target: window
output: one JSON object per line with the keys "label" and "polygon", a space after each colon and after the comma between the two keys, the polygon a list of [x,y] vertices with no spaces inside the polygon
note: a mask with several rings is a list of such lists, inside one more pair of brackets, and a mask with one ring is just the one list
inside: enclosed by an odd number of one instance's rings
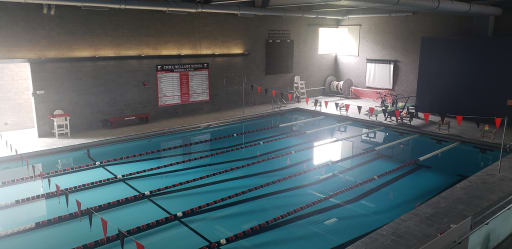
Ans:
{"label": "window", "polygon": [[319,28],[319,41],[318,54],[335,54],[343,56],[359,56],[359,32],[360,26],[341,26],[337,28]]}
{"label": "window", "polygon": [[394,61],[379,60],[375,60],[367,59],[366,80],[366,87],[369,87],[383,89],[393,89],[393,81]]}

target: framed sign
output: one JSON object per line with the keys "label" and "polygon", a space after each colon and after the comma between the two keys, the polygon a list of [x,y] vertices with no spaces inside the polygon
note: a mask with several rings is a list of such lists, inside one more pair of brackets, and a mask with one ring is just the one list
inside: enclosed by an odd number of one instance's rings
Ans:
{"label": "framed sign", "polygon": [[176,64],[156,65],[158,105],[159,107],[166,106],[198,102],[209,101],[209,63],[194,63],[190,64]]}

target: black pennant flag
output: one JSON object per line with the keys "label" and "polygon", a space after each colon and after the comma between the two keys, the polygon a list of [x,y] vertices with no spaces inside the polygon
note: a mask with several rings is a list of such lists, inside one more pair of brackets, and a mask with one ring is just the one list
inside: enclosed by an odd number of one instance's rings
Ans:
{"label": "black pennant flag", "polygon": [[440,114],[441,122],[441,124],[444,124],[446,116],[445,114]]}
{"label": "black pennant flag", "polygon": [[90,229],[92,229],[92,222],[93,214],[92,210],[88,208],[88,216],[90,225]]}
{"label": "black pennant flag", "polygon": [[358,112],[360,114],[361,114],[362,106],[357,106]]}
{"label": "black pennant flag", "polygon": [[266,96],[268,92],[268,89],[266,88],[264,90]]}
{"label": "black pennant flag", "polygon": [[126,238],[126,234],[118,228],[117,231],[119,238],[120,243],[121,241],[121,249],[124,249],[124,238]]}
{"label": "black pennant flag", "polygon": [[69,192],[68,191],[64,191],[66,201],[66,205],[68,209],[69,207]]}
{"label": "black pennant flag", "polygon": [[475,122],[478,129],[480,127],[480,123],[479,120],[475,120]]}
{"label": "black pennant flag", "polygon": [[339,108],[339,103],[335,102],[335,109],[338,110]]}
{"label": "black pennant flag", "polygon": [[251,87],[251,93],[254,89],[254,85],[251,84],[250,89]]}
{"label": "black pennant flag", "polygon": [[51,178],[48,178],[48,181],[49,189],[51,189]]}
{"label": "black pennant flag", "polygon": [[32,169],[34,177],[35,177],[36,173],[35,174],[36,169],[35,171],[35,165],[32,165]]}
{"label": "black pennant flag", "polygon": [[318,99],[315,99],[314,103],[315,109],[317,107],[318,103]]}

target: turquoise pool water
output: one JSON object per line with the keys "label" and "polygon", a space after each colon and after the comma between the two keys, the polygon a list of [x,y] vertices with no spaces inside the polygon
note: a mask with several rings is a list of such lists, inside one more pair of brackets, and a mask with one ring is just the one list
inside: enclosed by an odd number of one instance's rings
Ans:
{"label": "turquoise pool water", "polygon": [[[289,223],[267,231],[255,232],[220,247],[225,248],[330,248],[350,241],[388,223],[454,184],[495,162],[499,155],[497,151],[483,150],[472,144],[461,144],[434,156],[380,177],[375,176],[450,145],[456,141],[446,141],[393,130],[345,120],[341,117],[330,117],[278,127],[279,125],[314,118],[320,115],[307,112],[289,111],[252,120],[203,129],[90,148],[86,150],[54,154],[22,161],[0,163],[0,181],[67,168],[175,146],[203,141],[196,144],[89,167],[85,170],[50,177],[50,187],[46,178],[0,187],[0,203],[10,203],[19,199],[54,191],[57,183],[61,189],[135,172],[132,176],[106,184],[70,193],[68,208],[63,191],[58,198],[48,198],[0,208],[0,248],[73,248],[104,237],[99,215],[108,221],[107,236],[118,234],[118,229],[127,230],[262,184],[305,170],[309,172],[213,205],[198,215],[186,216],[177,221],[138,233],[132,237],[148,248],[200,248],[246,230],[260,223],[340,190],[368,179],[372,181],[280,220]],[[106,210],[94,215],[91,229],[87,216],[6,236],[6,232],[77,211],[75,200],[80,200],[83,209],[174,184],[183,181],[181,185],[169,189],[175,191]],[[358,201],[323,212],[319,212],[324,208],[358,197]],[[199,177],[252,162],[249,166],[200,179]],[[121,248],[120,243],[116,241],[100,248]],[[124,248],[136,248],[132,239],[126,239]],[[377,151],[373,149],[402,139],[403,141]],[[371,190],[375,192],[361,198],[362,193]],[[231,136],[248,130],[249,134]],[[415,172],[401,175],[415,167]],[[263,127],[275,127],[267,130],[257,130]],[[228,150],[252,144],[243,149]],[[183,161],[200,156],[205,158]],[[212,140],[223,136],[230,136],[223,139]],[[169,166],[156,169],[160,164]],[[377,189],[383,182],[388,184]],[[299,219],[305,212],[310,214]],[[351,155],[351,160],[342,160]]]}

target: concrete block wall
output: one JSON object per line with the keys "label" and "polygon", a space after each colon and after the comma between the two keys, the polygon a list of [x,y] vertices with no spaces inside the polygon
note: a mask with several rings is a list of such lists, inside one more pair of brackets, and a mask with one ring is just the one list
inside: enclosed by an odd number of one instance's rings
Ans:
{"label": "concrete block wall", "polygon": [[[39,60],[31,62],[31,67],[34,91],[42,90],[46,93],[35,96],[37,127],[40,136],[50,136],[51,121],[47,115],[59,108],[71,114],[71,130],[77,132],[100,128],[102,120],[109,117],[142,112],[150,112],[152,120],[232,108],[242,107],[242,78],[246,78],[246,98],[249,103],[250,83],[285,90],[291,87],[294,75],[301,75],[310,88],[321,86],[327,76],[335,74],[335,58],[330,55],[317,55],[318,27],[336,24],[336,20],[270,16],[240,17],[234,15],[212,14],[193,14],[181,15],[150,11],[120,10],[99,11],[57,6],[55,16],[43,14],[39,5],[2,4],[0,10],[0,59],[25,58],[118,56],[128,55],[193,54],[249,52],[248,56],[233,57],[166,59],[137,59],[50,61]],[[210,83],[211,101],[207,102],[159,108],[157,104],[155,65],[161,64],[186,63],[191,62],[210,62]],[[268,30],[289,30],[295,43],[294,70],[292,74],[265,75],[265,42]],[[258,98],[255,103],[269,103],[271,98]],[[143,87],[144,80],[149,83],[149,87]]]}
{"label": "concrete block wall", "polygon": [[360,87],[365,87],[366,83],[366,59],[390,59],[398,61],[396,65],[395,74],[394,91],[409,96],[416,95],[421,39],[422,37],[429,36],[452,37],[474,35],[474,23],[472,17],[464,16],[455,16],[436,14],[417,14],[410,16],[384,17],[354,18],[342,21],[342,25],[361,25],[360,34],[360,39],[359,56],[337,56],[337,75],[342,79],[350,78],[354,81],[354,85]]}
{"label": "concrete block wall", "polygon": [[0,64],[0,132],[13,130],[33,128],[35,127],[31,93],[31,88],[30,65],[27,63]]}

